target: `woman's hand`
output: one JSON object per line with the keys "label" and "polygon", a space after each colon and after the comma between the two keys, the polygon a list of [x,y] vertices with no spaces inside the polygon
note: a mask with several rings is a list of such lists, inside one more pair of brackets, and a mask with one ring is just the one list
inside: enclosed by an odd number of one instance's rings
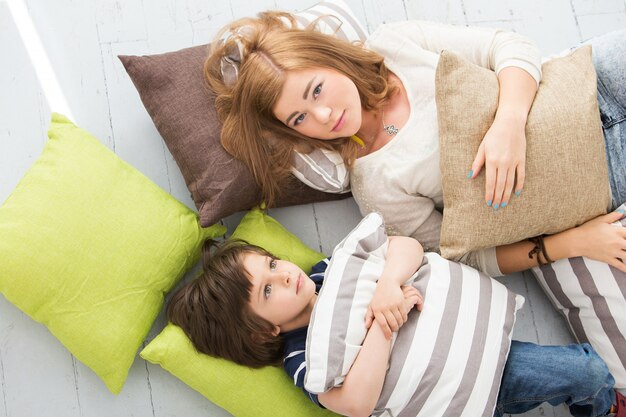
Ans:
{"label": "woman's hand", "polygon": [[626,228],[610,224],[621,219],[624,217],[624,212],[616,211],[598,217],[588,221],[577,228],[580,235],[579,243],[581,247],[580,255],[606,263],[626,273],[626,266],[622,260],[626,260]]}
{"label": "woman's hand", "polygon": [[515,194],[519,196],[524,186],[525,176],[526,143],[525,128],[528,115],[537,90],[537,81],[527,72],[521,68],[510,66],[501,70],[498,75],[499,90],[498,105],[494,121],[482,141],[470,171],[469,178],[475,178],[484,165],[486,169],[485,194],[485,202],[495,209],[508,205],[511,194],[515,189]]}
{"label": "woman's hand", "polygon": [[379,281],[373,298],[368,308],[365,319],[365,327],[369,329],[371,325],[376,319],[387,340],[391,338],[393,332],[397,332],[406,321],[408,317],[408,313],[413,306],[417,305],[420,310],[423,303],[423,298],[417,289],[409,285],[398,286],[389,281]]}
{"label": "woman's hand", "polygon": [[485,194],[485,203],[495,209],[507,207],[513,190],[519,196],[524,185],[525,175],[526,142],[525,129],[525,119],[521,120],[505,116],[497,116],[481,143],[472,165],[469,177],[473,179],[479,174],[484,165],[486,169]]}

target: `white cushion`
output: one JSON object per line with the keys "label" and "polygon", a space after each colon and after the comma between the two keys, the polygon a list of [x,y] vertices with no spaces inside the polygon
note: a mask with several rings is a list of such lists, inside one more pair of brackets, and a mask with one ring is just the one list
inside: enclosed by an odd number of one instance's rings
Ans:
{"label": "white cushion", "polygon": [[[335,151],[316,149],[306,154],[294,152],[292,158],[292,167],[291,171],[297,178],[310,187],[319,190],[332,193],[344,193],[350,191],[349,184],[349,173],[340,154]],[[315,21],[320,32],[333,35],[349,41],[365,41],[368,35],[366,30],[360,23],[347,4],[340,0],[322,1],[310,8],[294,15],[300,27],[304,27]]]}
{"label": "white cushion", "polygon": [[[532,268],[533,273],[554,305],[565,317],[573,334],[580,343],[589,342],[606,363],[616,381],[615,387],[619,389],[626,388],[626,274],[604,263],[583,257],[560,260],[548,265]],[[626,226],[626,219],[614,224],[617,228]]]}
{"label": "white cushion", "polygon": [[[446,260],[434,253],[427,253],[419,270],[409,281],[425,296],[422,313],[412,309],[408,320],[394,337],[388,372],[374,414],[387,412],[393,415],[426,416],[431,417],[447,415],[462,416],[492,415],[510,345],[511,335],[516,313],[523,303],[523,298],[508,291],[502,284],[467,266]],[[378,213],[372,213],[365,218],[335,249],[311,318],[306,347],[306,365],[305,388],[311,392],[320,393],[341,385],[359,351],[366,334],[364,318],[384,265],[388,243],[382,218]]]}

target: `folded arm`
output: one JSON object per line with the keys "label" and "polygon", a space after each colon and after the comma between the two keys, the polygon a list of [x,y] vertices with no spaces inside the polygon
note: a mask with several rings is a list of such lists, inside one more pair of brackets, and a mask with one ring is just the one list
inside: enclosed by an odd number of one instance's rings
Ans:
{"label": "folded arm", "polygon": [[378,281],[375,293],[366,313],[365,322],[366,327],[369,327],[374,319],[378,322],[387,339],[391,338],[393,332],[397,331],[407,321],[407,312],[403,307],[404,295],[401,287],[418,269],[422,263],[424,251],[419,242],[413,238],[400,236],[390,236],[384,270]]}
{"label": "folded arm", "polygon": [[[374,322],[367,333],[361,349],[347,375],[342,386],[334,388],[327,392],[318,395],[319,402],[325,407],[342,415],[351,416],[371,416],[381,393],[386,373],[391,350],[391,342],[387,339],[378,323]],[[411,286],[404,286],[401,290],[403,294],[403,310],[405,314],[416,305],[421,306],[422,301],[421,296],[417,290]]]}
{"label": "folded arm", "polygon": [[[610,224],[625,217],[623,212],[612,212],[591,220],[582,225],[544,238],[544,246],[550,258],[554,261],[571,257],[584,256],[606,263],[626,273],[626,266],[622,261],[626,256],[626,228],[617,227]],[[502,246],[496,248],[496,255],[501,273],[508,274],[537,266],[537,254],[530,259],[528,255],[535,245],[526,240],[524,241]]]}
{"label": "folded arm", "polygon": [[519,196],[524,186],[525,176],[526,141],[525,128],[528,115],[538,87],[536,80],[525,70],[515,67],[506,67],[500,71],[498,76],[499,84],[499,95],[498,106],[494,121],[482,140],[470,170],[470,177],[475,178],[485,167],[485,203],[495,209],[504,208],[508,205],[513,190]]}

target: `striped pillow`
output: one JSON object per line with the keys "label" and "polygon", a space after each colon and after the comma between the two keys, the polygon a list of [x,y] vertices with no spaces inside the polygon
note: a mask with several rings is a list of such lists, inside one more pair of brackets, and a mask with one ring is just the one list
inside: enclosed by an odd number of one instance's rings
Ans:
{"label": "striped pillow", "polygon": [[338,152],[334,151],[316,148],[306,155],[295,151],[292,155],[292,166],[291,171],[295,177],[310,187],[321,191],[335,193],[345,193],[350,191],[349,184],[349,173],[341,156]]}
{"label": "striped pillow", "polygon": [[[560,260],[545,266],[532,268],[533,273],[555,306],[564,316],[577,340],[581,343],[586,342],[590,343],[606,363],[615,379],[615,387],[619,389],[626,388],[626,274],[605,263],[581,257]],[[621,227],[626,226],[626,218],[614,224]]]}
{"label": "striped pillow", "polygon": [[326,0],[318,3],[309,8],[293,14],[301,27],[306,27],[312,22],[316,21],[318,30],[323,33],[336,35],[340,38],[351,41],[365,41],[368,35],[366,30],[360,23],[353,12],[345,2],[341,0]]}
{"label": "striped pillow", "polygon": [[[373,415],[414,416],[492,416],[509,348],[516,311],[523,305],[523,297],[511,293],[501,284],[467,266],[448,261],[434,253],[427,253],[421,267],[410,281],[424,295],[425,301],[422,312],[412,310],[408,320],[394,337],[391,357],[382,392]],[[383,221],[379,214],[373,213],[365,218],[335,249],[311,319],[307,338],[305,387],[311,392],[320,393],[341,385],[359,351],[365,336],[364,319],[367,307],[374,293],[377,279],[383,270],[388,243]]]}
{"label": "striped pillow", "polygon": [[[322,191],[332,193],[345,193],[350,191],[349,184],[349,173],[340,154],[335,151],[315,149],[307,154],[294,152],[292,156],[292,166],[291,171],[295,177],[310,187]],[[300,26],[305,27],[315,21],[320,32],[328,34],[334,34],[341,39],[364,42],[368,36],[367,32],[347,5],[342,0],[330,0],[321,2],[309,8],[294,15]]]}

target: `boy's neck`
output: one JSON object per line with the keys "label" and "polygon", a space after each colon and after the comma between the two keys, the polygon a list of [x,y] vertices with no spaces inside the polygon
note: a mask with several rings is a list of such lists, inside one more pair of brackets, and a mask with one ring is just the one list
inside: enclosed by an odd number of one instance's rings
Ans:
{"label": "boy's neck", "polygon": [[318,296],[316,293],[311,299],[310,303],[307,306],[299,315],[287,324],[281,327],[280,333],[284,333],[304,327],[307,327],[309,324],[313,309]]}

